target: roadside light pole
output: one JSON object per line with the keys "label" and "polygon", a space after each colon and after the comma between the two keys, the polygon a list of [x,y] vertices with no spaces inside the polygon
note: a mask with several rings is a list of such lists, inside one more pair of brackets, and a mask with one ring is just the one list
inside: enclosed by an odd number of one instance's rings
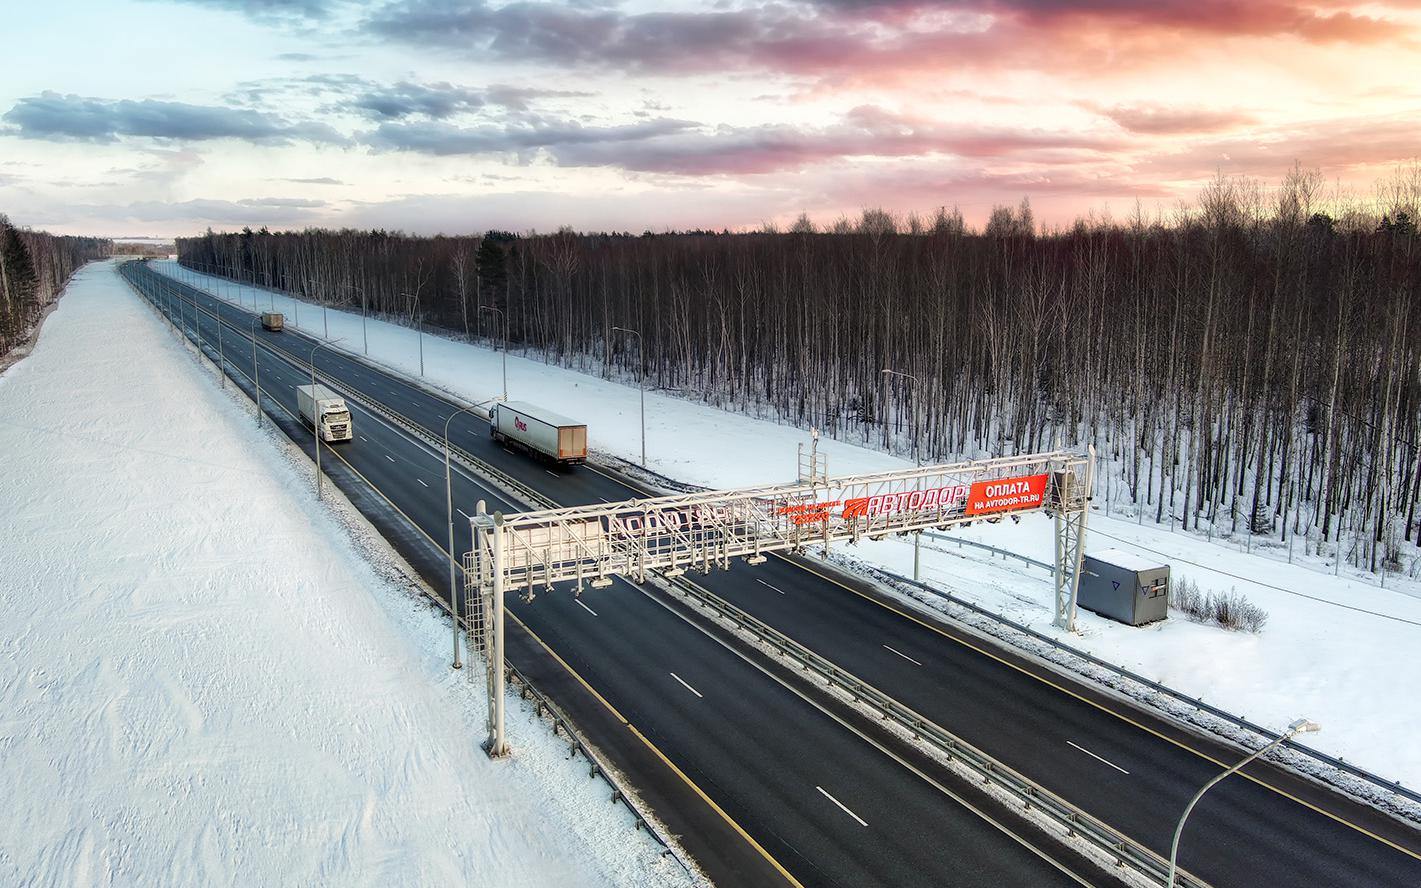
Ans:
{"label": "roadside light pole", "polygon": [[399,296],[411,298],[414,301],[416,309],[417,333],[419,352],[419,367],[420,376],[424,377],[424,363],[422,341],[422,326],[423,314],[418,305],[418,297],[402,291]]}
{"label": "roadside light pole", "polygon": [[368,336],[366,326],[366,298],[364,289],[353,284],[346,283],[344,284],[337,284],[337,286],[351,289],[357,292],[361,296],[362,312],[362,325],[363,353],[368,357]]}
{"label": "roadside light pole", "polygon": [[1290,724],[1287,731],[1270,743],[1248,756],[1232,767],[1215,777],[1203,786],[1190,801],[1181,816],[1173,835],[1168,874],[1164,888],[1174,888],[1177,874],[1177,860],[1179,843],[1185,823],[1193,809],[1207,791],[1226,778],[1298,734],[1316,732],[1320,730],[1320,725],[1304,718],[1296,720]]}
{"label": "roadside light pole", "polygon": [[262,424],[262,413],[260,401],[261,395],[259,376],[258,351],[257,338],[255,331],[256,326],[260,319],[260,315],[254,314],[250,320],[250,336],[252,344],[253,377],[254,381],[254,398],[256,409],[256,420],[259,429]]}
{"label": "roadside light pole", "polygon": [[225,389],[226,372],[225,369],[225,357],[223,328],[223,324],[221,316],[221,303],[219,299],[215,305],[216,323],[218,332],[219,344],[219,371],[221,383],[221,387]]}
{"label": "roadside light pole", "polygon": [[[913,408],[912,412],[913,422],[913,451],[916,466],[922,466],[919,424],[918,419],[919,399],[921,384],[919,378],[913,375],[885,368],[882,373],[885,377],[896,376],[905,378],[913,383],[912,396]],[[914,557],[913,578],[914,582],[919,582],[920,575],[921,531],[914,532]]]}
{"label": "roadside light pole", "polygon": [[502,328],[502,345],[503,397],[504,402],[508,400],[507,370],[507,328],[506,317],[501,309],[489,306],[480,306],[480,311],[492,312],[499,316],[500,324]]}
{"label": "roadside light pole", "polygon": [[450,605],[453,623],[453,657],[452,668],[461,669],[459,635],[459,615],[458,592],[456,581],[456,561],[452,498],[452,483],[449,432],[450,423],[456,416],[474,409],[480,405],[470,405],[452,413],[446,420],[444,432],[444,446],[446,486],[446,500],[448,539]]}
{"label": "roadside light pole", "polygon": [[[322,497],[320,458],[321,442],[319,417],[317,414],[312,422],[315,440],[316,490],[319,501]],[[332,346],[345,340],[341,339],[333,342],[329,341],[316,344],[311,350],[310,359],[312,393],[312,401],[315,402],[315,391],[316,379],[314,362],[316,353],[320,348]]]}
{"label": "roadside light pole", "polygon": [[[294,316],[294,326],[300,328],[299,315],[299,308],[300,300],[290,293],[289,284],[289,280],[284,273],[281,277],[285,286],[285,291],[293,304]],[[274,288],[272,288],[273,312],[274,310]],[[268,274],[268,280],[270,283],[270,277]]]}
{"label": "roadside light pole", "polygon": [[638,330],[613,325],[612,330],[637,336],[640,371],[639,375],[641,426],[641,464],[644,469],[647,465],[646,454],[645,394],[645,359],[642,335]]}

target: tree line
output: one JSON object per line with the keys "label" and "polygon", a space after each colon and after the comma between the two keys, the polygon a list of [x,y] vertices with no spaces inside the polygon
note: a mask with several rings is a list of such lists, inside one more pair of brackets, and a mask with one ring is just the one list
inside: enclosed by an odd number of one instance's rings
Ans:
{"label": "tree line", "polygon": [[[177,242],[187,265],[409,322],[417,317],[471,339],[483,337],[559,365],[631,381],[644,366],[649,385],[714,405],[808,427],[835,438],[940,460],[1096,444],[1106,463],[1095,496],[1134,505],[1152,520],[1213,533],[1267,536],[1375,570],[1414,563],[1421,481],[1421,315],[1421,248],[1416,229],[1421,170],[1403,170],[1367,205],[1324,193],[1320,174],[1295,168],[1276,188],[1220,176],[1190,204],[1151,218],[1138,209],[1126,220],[1086,218],[1059,230],[1041,231],[1027,204],[996,208],[982,231],[971,230],[954,209],[924,220],[871,210],[822,230],[803,217],[787,231],[551,234],[415,237],[379,230],[213,233]],[[612,327],[638,330],[645,352],[631,339]]]}
{"label": "tree line", "polygon": [[59,295],[75,270],[88,261],[110,255],[111,242],[100,238],[61,236],[15,227],[4,214],[0,214],[0,358],[27,339],[46,309]]}

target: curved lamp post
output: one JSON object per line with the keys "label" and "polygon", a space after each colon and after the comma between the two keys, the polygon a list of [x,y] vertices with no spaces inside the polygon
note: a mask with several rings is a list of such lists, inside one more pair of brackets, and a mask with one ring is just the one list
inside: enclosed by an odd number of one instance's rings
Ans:
{"label": "curved lamp post", "polygon": [[1174,832],[1171,849],[1168,876],[1164,888],[1174,888],[1176,879],[1178,849],[1182,832],[1186,821],[1193,809],[1207,791],[1226,778],[1298,734],[1320,731],[1320,725],[1306,719],[1298,719],[1290,724],[1287,732],[1206,783],[1193,797],[1182,814]]}

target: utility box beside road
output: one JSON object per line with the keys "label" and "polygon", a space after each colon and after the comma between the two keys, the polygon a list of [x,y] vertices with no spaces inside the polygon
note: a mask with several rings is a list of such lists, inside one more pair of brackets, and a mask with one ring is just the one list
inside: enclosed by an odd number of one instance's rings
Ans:
{"label": "utility box beside road", "polygon": [[261,313],[261,322],[264,329],[276,332],[282,331],[284,327],[284,317],[282,313],[268,312]]}
{"label": "utility box beside road", "polygon": [[1121,549],[1110,549],[1083,556],[1077,603],[1080,607],[1129,625],[1138,626],[1165,619],[1168,614],[1170,566]]}

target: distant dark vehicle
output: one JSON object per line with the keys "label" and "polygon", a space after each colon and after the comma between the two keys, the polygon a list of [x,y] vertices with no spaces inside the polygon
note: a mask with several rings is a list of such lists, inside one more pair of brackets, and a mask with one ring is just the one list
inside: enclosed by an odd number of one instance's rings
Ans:
{"label": "distant dark vehicle", "polygon": [[282,313],[268,312],[261,313],[261,322],[264,329],[278,333],[284,329],[284,317]]}
{"label": "distant dark vehicle", "polygon": [[515,443],[536,456],[551,460],[561,465],[573,465],[585,462],[587,454],[587,426],[525,402],[503,402],[495,405],[490,411],[491,433],[495,441]]}

